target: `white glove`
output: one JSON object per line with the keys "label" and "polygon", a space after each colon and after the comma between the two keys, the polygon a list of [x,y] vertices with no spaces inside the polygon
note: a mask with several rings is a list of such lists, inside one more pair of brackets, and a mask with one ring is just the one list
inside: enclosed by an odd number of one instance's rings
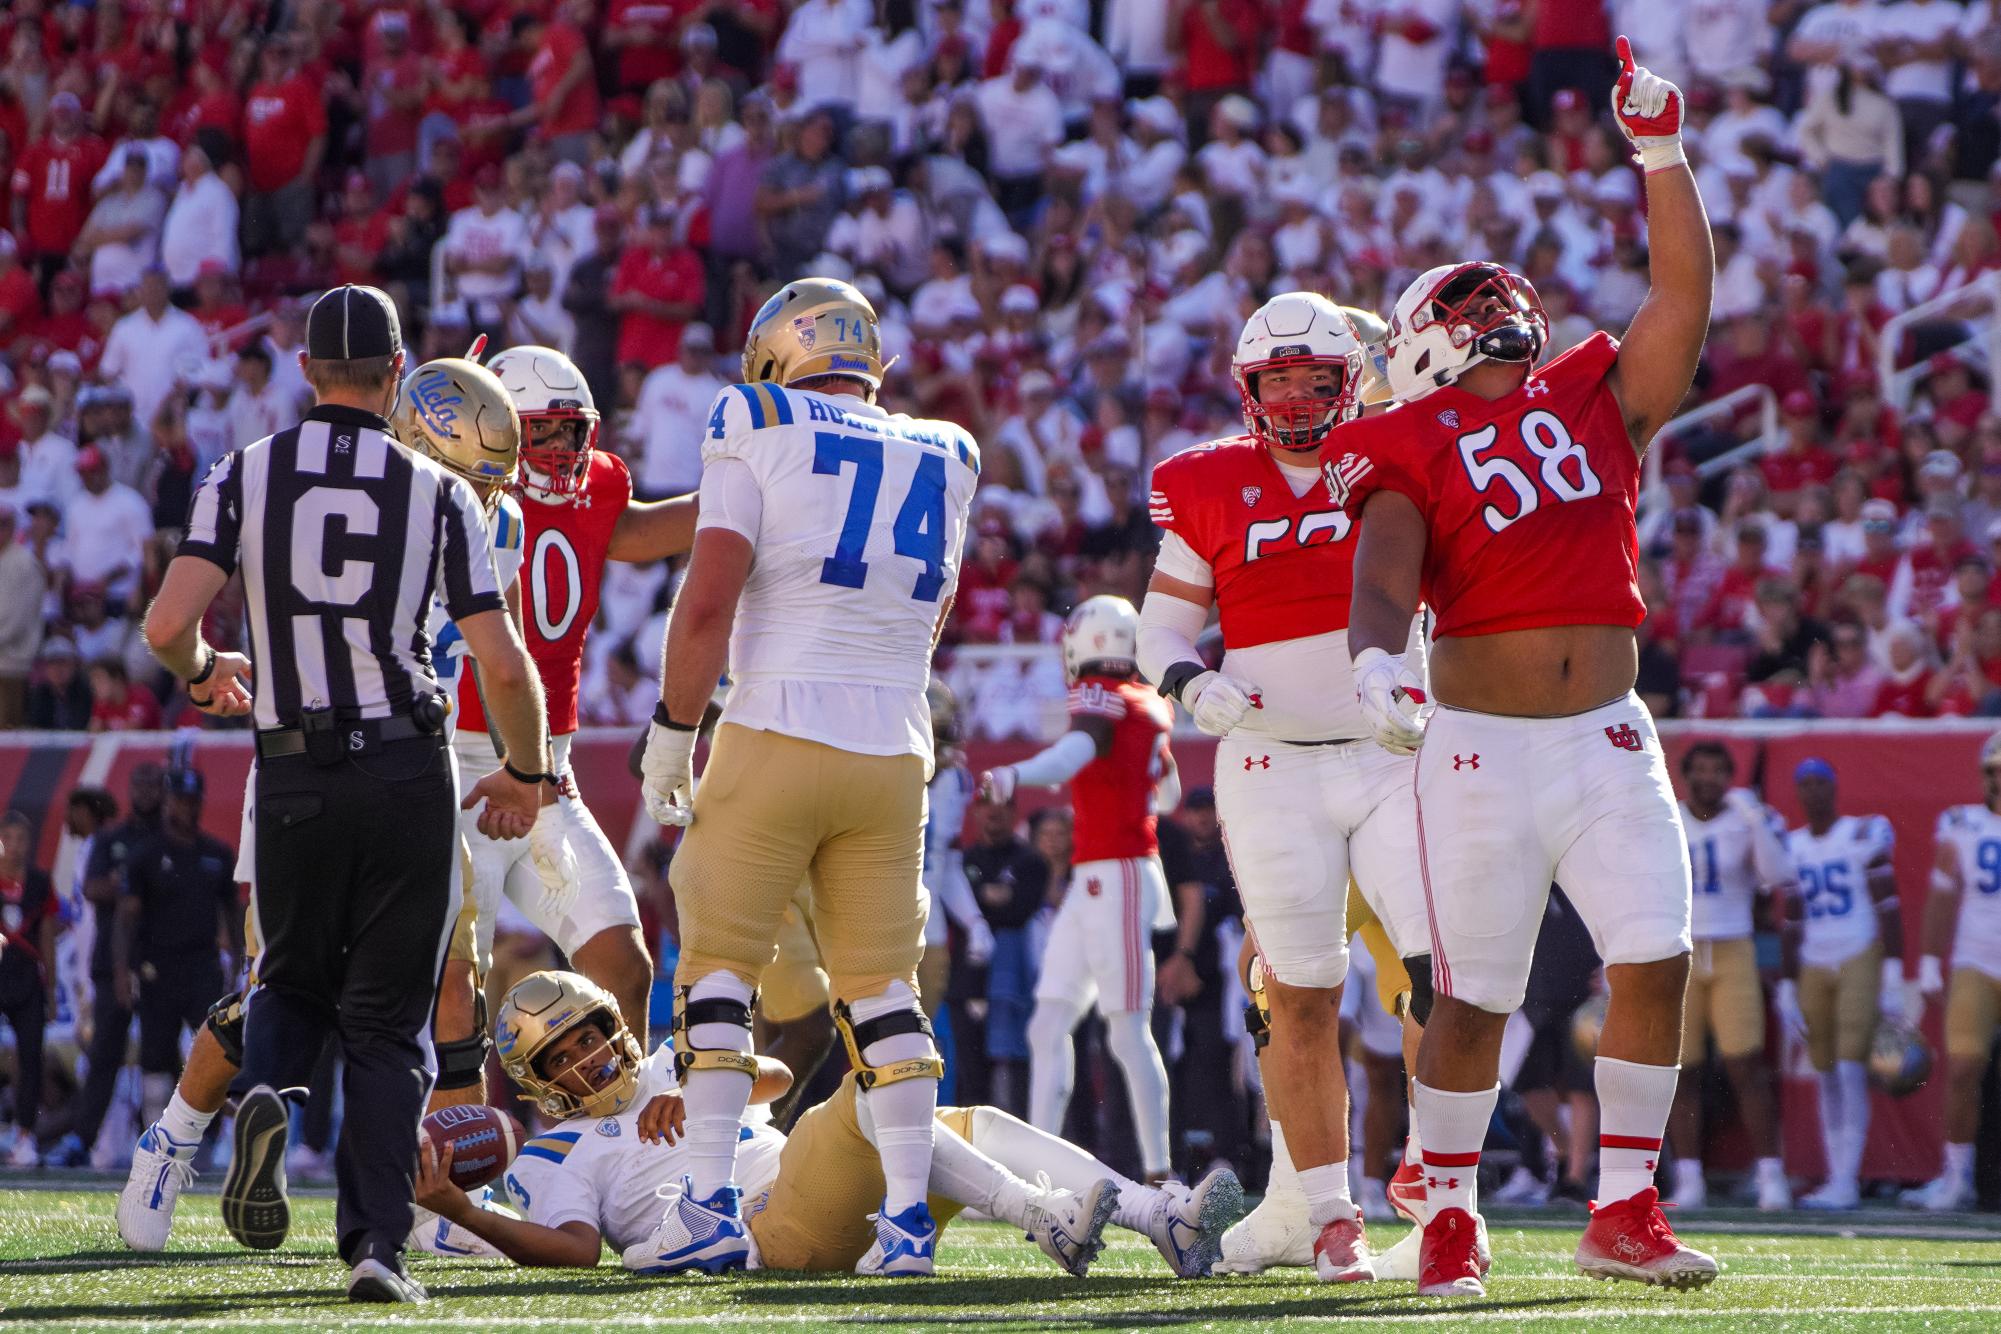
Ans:
{"label": "white glove", "polygon": [[1214,671],[1199,674],[1181,693],[1198,728],[1205,733],[1219,737],[1225,736],[1240,723],[1248,711],[1262,708],[1261,696],[1256,686]]}
{"label": "white glove", "polygon": [[1798,1001],[1796,981],[1788,978],[1780,980],[1775,989],[1775,1005],[1781,1024],[1792,1034],[1804,1042],[1806,1035],[1806,1025]]}
{"label": "white glove", "polygon": [[542,909],[549,918],[558,919],[567,915],[579,895],[581,874],[577,858],[565,834],[563,823],[555,807],[545,807],[530,830],[528,837],[530,857],[534,869],[543,886]]}
{"label": "white glove", "polygon": [[692,756],[696,738],[696,731],[670,728],[654,722],[650,727],[641,765],[643,798],[650,817],[663,826],[686,827],[693,822],[692,793],[693,789]]}
{"label": "white glove", "polygon": [[1917,986],[1920,994],[1927,997],[1939,994],[1946,988],[1940,959],[1933,955],[1924,955],[1920,960]]}
{"label": "white glove", "polygon": [[993,932],[983,917],[977,917],[964,926],[966,937],[964,949],[967,962],[974,966],[983,966],[989,962],[994,952],[995,942]]}
{"label": "white glove", "polygon": [[1732,788],[1726,791],[1723,803],[1726,808],[1756,826],[1767,820],[1765,809],[1756,794],[1746,788]]}
{"label": "white glove", "polygon": [[1393,655],[1372,646],[1355,655],[1353,664],[1357,697],[1364,719],[1378,743],[1393,754],[1412,755],[1423,742],[1425,721],[1419,711],[1428,701],[1422,682],[1406,668],[1404,654]]}
{"label": "white glove", "polygon": [[979,794],[983,800],[996,804],[1005,804],[1013,799],[1016,788],[1016,770],[1011,766],[1001,766],[981,774],[979,782]]}

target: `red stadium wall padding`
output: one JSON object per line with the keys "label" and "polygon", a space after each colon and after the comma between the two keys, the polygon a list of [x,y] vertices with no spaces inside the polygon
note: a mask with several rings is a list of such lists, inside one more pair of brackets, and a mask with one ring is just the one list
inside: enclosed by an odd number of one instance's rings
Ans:
{"label": "red stadium wall padding", "polygon": [[[1896,863],[1906,930],[1906,959],[1917,958],[1936,818],[1946,806],[1981,801],[1977,754],[1991,727],[1975,720],[1940,723],[1668,723],[1662,728],[1671,768],[1690,743],[1710,737],[1725,742],[1737,763],[1738,783],[1755,785],[1791,824],[1802,818],[1790,782],[1794,766],[1811,755],[1826,759],[1840,775],[1844,811],[1885,814],[1897,830]],[[165,761],[172,733],[78,734],[0,733],[0,803],[40,821],[39,858],[47,866],[56,852],[66,795],[79,784],[107,787],[122,801],[130,768],[147,759]],[[1878,1097],[1865,1171],[1869,1176],[1916,1180],[1936,1173],[1942,1080],[1936,1079],[1902,1101]],[[636,733],[594,728],[578,735],[571,760],[592,811],[616,848],[627,849],[645,816],[626,760]],[[251,753],[247,733],[199,733],[195,762],[208,778],[204,826],[234,846]],[[1822,1166],[1811,1074],[1798,1043],[1774,1040],[1773,1057],[1784,1073],[1786,1159],[1795,1172],[1811,1178]],[[1210,737],[1177,737],[1174,749],[1185,791],[1212,781],[1215,743]],[[1037,748],[1029,742],[971,745],[967,759],[975,770],[1022,758]],[[1712,1158],[1726,1166],[1741,1156],[1742,1146],[1726,1142]],[[1023,793],[1024,810],[1054,803],[1058,795]],[[1927,1015],[1927,1035],[1940,1042],[1938,1006]]]}

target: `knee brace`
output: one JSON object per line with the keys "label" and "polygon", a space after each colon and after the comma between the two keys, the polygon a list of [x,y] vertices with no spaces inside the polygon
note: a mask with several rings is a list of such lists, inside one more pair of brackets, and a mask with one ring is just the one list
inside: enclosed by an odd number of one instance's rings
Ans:
{"label": "knee brace", "polygon": [[230,1063],[240,1069],[244,1063],[243,1035],[246,1016],[245,997],[241,991],[227,994],[212,1005],[205,1016],[204,1022]]}
{"label": "knee brace", "polygon": [[1261,1052],[1270,1042],[1270,1010],[1262,960],[1253,953],[1246,970],[1246,989],[1249,999],[1244,1008],[1244,1021],[1255,1050]]}
{"label": "knee brace", "polygon": [[1408,1012],[1423,1027],[1428,1021],[1434,997],[1430,954],[1405,957],[1404,963],[1411,982],[1407,1003]]}
{"label": "knee brace", "polygon": [[439,1069],[436,1088],[440,1090],[453,1090],[473,1087],[482,1083],[491,1045],[488,1029],[487,1007],[483,993],[475,985],[474,996],[474,1030],[468,1037],[435,1044]]}
{"label": "knee brace", "polygon": [[[690,1070],[725,1070],[743,1074],[755,1080],[758,1068],[755,1056],[751,1054],[751,1005],[755,1004],[754,992],[750,1005],[728,998],[690,999],[690,987],[678,988],[674,1028],[674,1061],[677,1078],[683,1079]],[[692,1027],[703,1024],[724,1024],[744,1030],[743,1048],[696,1048],[691,1037]]]}
{"label": "knee brace", "polygon": [[[942,1079],[945,1064],[936,1052],[932,1025],[922,1009],[913,1004],[911,1009],[856,1022],[847,1002],[836,1001],[833,1008],[834,1022],[842,1037],[860,1088],[864,1091],[914,1078]],[[920,1034],[933,1044],[932,1055],[897,1061],[887,1066],[872,1066],[865,1059],[863,1052],[877,1041],[909,1034]]]}

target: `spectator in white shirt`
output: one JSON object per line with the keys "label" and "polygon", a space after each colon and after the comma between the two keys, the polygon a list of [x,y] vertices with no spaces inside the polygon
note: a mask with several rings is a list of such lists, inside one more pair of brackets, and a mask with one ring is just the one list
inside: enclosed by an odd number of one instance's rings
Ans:
{"label": "spectator in white shirt", "polygon": [[1159,0],[1109,0],[1106,12],[1104,44],[1123,72],[1128,92],[1151,94],[1174,61],[1168,51],[1170,6]]}
{"label": "spectator in white shirt", "polygon": [[860,62],[874,18],[873,7],[865,0],[804,0],[787,19],[776,52],[777,60],[798,70],[799,104],[805,109],[828,105],[851,110],[857,101],[861,77]]}
{"label": "spectator in white shirt", "polygon": [[554,348],[568,355],[572,352],[576,333],[576,320],[563,306],[555,287],[555,269],[548,256],[534,252],[525,264],[523,293],[508,307],[507,340],[511,345],[540,345]]}
{"label": "spectator in white shirt", "polygon": [[1741,232],[1734,222],[1722,221],[1712,227],[1716,253],[1714,292],[1712,301],[1713,319],[1718,323],[1758,312],[1767,304],[1768,296],[1755,259],[1740,246]]}
{"label": "spectator in white shirt", "polygon": [[1027,211],[1040,195],[1042,177],[1050,153],[1065,137],[1063,112],[1057,96],[1043,81],[1041,71],[1032,55],[1023,53],[1018,46],[1010,56],[1011,72],[980,83],[976,96],[987,139],[990,168],[999,205],[1013,218]]}
{"label": "spectator in white shirt", "polygon": [[296,400],[274,376],[271,352],[262,342],[254,342],[239,352],[236,363],[236,386],[227,404],[232,449],[240,449],[287,427],[295,416]]}
{"label": "spectator in white shirt", "polygon": [[848,194],[853,210],[838,217],[828,234],[828,248],[850,259],[859,268],[876,270],[896,290],[909,290],[925,279],[930,263],[930,230],[922,209],[908,193],[895,191],[889,170],[879,165],[852,169],[848,174]]}
{"label": "spectator in white shirt", "polygon": [[1884,91],[1897,103],[1903,118],[1907,160],[1919,161],[1931,133],[1948,119],[1952,93],[1951,76],[1964,9],[1943,0],[1900,0],[1875,13],[1873,51],[1885,70]]}
{"label": "spectator in white shirt", "polygon": [[1381,37],[1374,73],[1373,85],[1384,96],[1398,101],[1414,111],[1423,112],[1436,104],[1442,96],[1447,63],[1457,40],[1463,0],[1403,0],[1381,14]]}
{"label": "spectator in white shirt", "polygon": [[1265,152],[1251,135],[1256,126],[1258,116],[1257,107],[1247,98],[1232,94],[1220,100],[1211,113],[1211,139],[1196,155],[1211,195],[1246,200],[1263,195]]}
{"label": "spectator in white shirt", "polygon": [[1130,105],[1129,112],[1138,156],[1128,164],[1121,164],[1111,177],[1110,190],[1131,201],[1143,215],[1164,203],[1174,189],[1174,182],[1188,155],[1179,138],[1182,120],[1171,102],[1157,95]]}
{"label": "spectator in white shirt", "polygon": [[139,422],[150,423],[159,404],[183,379],[192,377],[207,358],[207,336],[199,323],[190,314],[171,306],[166,272],[154,265],[138,280],[139,305],[112,325],[98,367],[104,379],[121,382],[131,393],[134,415]]}
{"label": "spectator in white shirt", "polygon": [[1730,74],[1764,60],[1772,50],[1773,37],[1769,14],[1770,0],[1684,0],[1681,5],[1661,7],[1679,15],[1684,27],[1684,41],[1691,71],[1697,78],[1723,84]]}
{"label": "spectator in white shirt", "polygon": [[95,205],[76,243],[76,254],[88,257],[90,288],[93,294],[107,291],[123,294],[136,285],[143,270],[157,260],[166,202],[164,195],[148,183],[146,155],[134,149],[121,159],[121,168],[114,185]]}
{"label": "spectator in white shirt", "polygon": [[78,450],[74,442],[55,431],[53,424],[53,395],[42,385],[28,385],[15,400],[12,408],[21,433],[18,456],[20,468],[18,485],[22,502],[44,498],[60,506],[81,487],[74,465]]}
{"label": "spectator in white shirt", "polygon": [[924,64],[927,54],[922,36],[917,29],[913,0],[888,0],[883,7],[883,23],[869,27],[858,61],[858,80],[855,109],[858,121],[892,122],[904,102],[903,85],[907,72]]}
{"label": "spectator in white shirt", "polygon": [[205,261],[221,263],[224,272],[234,274],[239,266],[238,232],[239,202],[227,183],[215,172],[204,150],[191,145],[180,161],[180,183],[167,210],[162,230],[161,261],[175,290],[191,288]]}
{"label": "spectator in white shirt", "polygon": [[229,404],[235,379],[231,364],[220,360],[211,360],[202,367],[195,380],[196,396],[186,415],[185,428],[196,460],[194,474],[197,480],[205,478],[210,468],[225,454],[237,447]]}
{"label": "spectator in white shirt", "polygon": [[94,445],[81,450],[75,463],[83,488],[64,505],[64,557],[70,582],[103,584],[112,603],[126,603],[137,592],[146,544],[155,533],[149,508],[136,490],[112,479],[107,461]]}
{"label": "spectator in white shirt", "polygon": [[502,324],[502,306],[518,291],[520,267],[528,252],[527,220],[507,205],[500,167],[490,164],[480,169],[475,181],[475,204],[453,214],[441,244],[444,271],[477,327],[499,331]]}
{"label": "spectator in white shirt", "polygon": [[1041,70],[1061,105],[1066,125],[1080,130],[1094,103],[1105,99],[1118,100],[1122,94],[1122,78],[1111,56],[1087,32],[1059,18],[1045,17],[1030,21],[1012,50],[1026,52]]}
{"label": "spectator in white shirt", "polygon": [[635,493],[642,499],[653,500],[689,494],[699,489],[702,471],[701,448],[706,432],[706,419],[726,383],[714,373],[715,341],[708,325],[694,322],[684,328],[677,360],[653,369],[639,388],[634,416],[639,426],[641,451],[635,478]]}

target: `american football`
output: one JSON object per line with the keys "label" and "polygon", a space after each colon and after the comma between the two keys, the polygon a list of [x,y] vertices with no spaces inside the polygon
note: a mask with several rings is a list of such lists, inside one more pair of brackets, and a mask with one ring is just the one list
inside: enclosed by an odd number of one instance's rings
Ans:
{"label": "american football", "polygon": [[420,1125],[421,1140],[435,1153],[442,1154],[448,1146],[453,1154],[450,1176],[453,1184],[466,1191],[474,1191],[496,1180],[514,1158],[525,1138],[521,1124],[509,1111],[486,1105],[445,1106],[425,1116]]}

